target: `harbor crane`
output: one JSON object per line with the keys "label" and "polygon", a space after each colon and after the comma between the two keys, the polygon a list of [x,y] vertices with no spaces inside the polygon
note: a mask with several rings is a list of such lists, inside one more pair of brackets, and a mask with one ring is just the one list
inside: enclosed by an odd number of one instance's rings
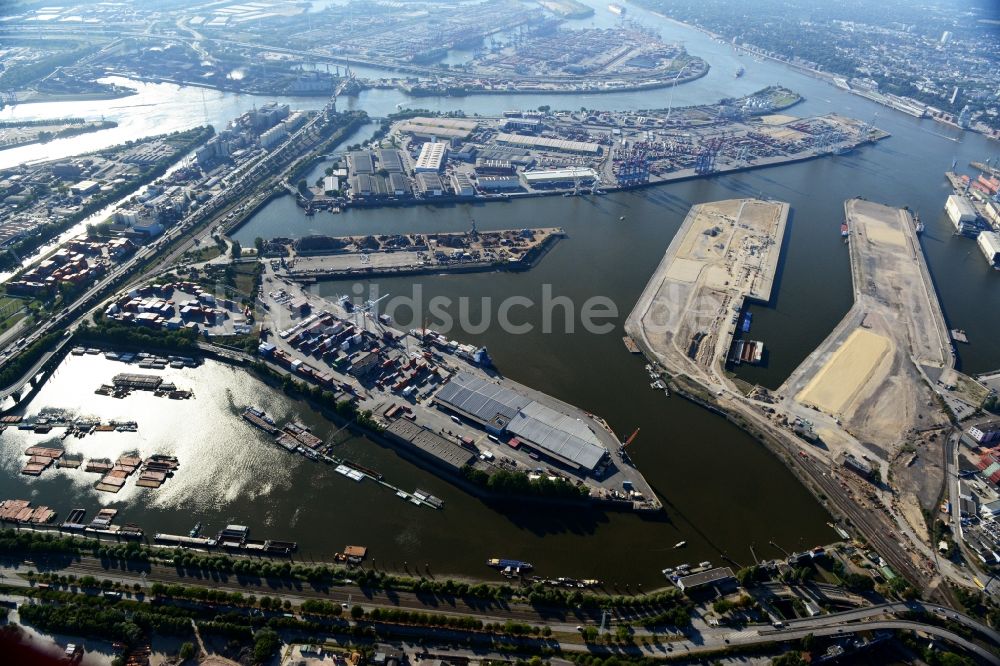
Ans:
{"label": "harbor crane", "polygon": [[357,309],[358,314],[362,313],[369,318],[380,331],[384,329],[379,319],[377,307],[379,303],[389,297],[391,294],[386,294],[375,300],[368,299],[365,304]]}

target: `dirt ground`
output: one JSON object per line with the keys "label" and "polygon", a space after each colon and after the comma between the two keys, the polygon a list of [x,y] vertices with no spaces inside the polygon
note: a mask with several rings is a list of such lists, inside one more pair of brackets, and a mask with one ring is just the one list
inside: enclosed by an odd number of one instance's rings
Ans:
{"label": "dirt ground", "polygon": [[[909,493],[922,510],[933,512],[937,511],[937,506],[944,481],[943,459],[946,436],[942,430],[934,430],[909,437],[890,465],[894,483],[899,489],[901,495]],[[913,523],[908,516],[908,522]]]}

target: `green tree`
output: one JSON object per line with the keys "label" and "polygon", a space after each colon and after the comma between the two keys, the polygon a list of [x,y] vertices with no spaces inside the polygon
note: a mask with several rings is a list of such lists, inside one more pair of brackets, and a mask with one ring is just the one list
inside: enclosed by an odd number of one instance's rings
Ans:
{"label": "green tree", "polygon": [[255,663],[263,663],[269,660],[277,651],[280,645],[280,640],[277,634],[274,630],[268,628],[264,628],[257,631],[254,636],[253,659]]}
{"label": "green tree", "polygon": [[233,240],[231,247],[231,254],[232,258],[237,259],[242,256],[242,248],[240,242],[237,240]]}
{"label": "green tree", "polygon": [[257,251],[258,255],[262,255],[265,246],[265,242],[263,238],[258,236],[254,241],[254,245]]}
{"label": "green tree", "polygon": [[299,192],[303,194],[303,195],[307,193],[308,189],[308,184],[305,178],[303,178],[298,181],[297,188]]}
{"label": "green tree", "polygon": [[362,618],[364,614],[363,608],[359,605],[354,605],[351,609],[350,613],[352,618],[355,620],[358,620]]}
{"label": "green tree", "polygon": [[185,642],[180,646],[179,656],[182,661],[185,661],[194,657],[195,655],[195,646],[190,642]]}

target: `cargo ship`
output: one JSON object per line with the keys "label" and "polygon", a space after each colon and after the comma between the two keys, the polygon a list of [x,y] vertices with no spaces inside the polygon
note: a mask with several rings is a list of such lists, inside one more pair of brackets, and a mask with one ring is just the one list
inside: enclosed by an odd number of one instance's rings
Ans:
{"label": "cargo ship", "polygon": [[757,341],[751,341],[737,340],[733,346],[730,360],[734,365],[747,364],[759,364],[762,360],[764,348],[764,343]]}
{"label": "cargo ship", "polygon": [[613,13],[619,16],[623,16],[627,10],[622,5],[614,3],[608,5],[608,10]]}

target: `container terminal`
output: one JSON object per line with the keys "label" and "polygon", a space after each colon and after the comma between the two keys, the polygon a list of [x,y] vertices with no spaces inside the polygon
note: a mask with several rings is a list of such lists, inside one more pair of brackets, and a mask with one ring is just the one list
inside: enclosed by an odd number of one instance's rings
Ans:
{"label": "container terminal", "polygon": [[386,146],[349,152],[332,175],[304,194],[288,186],[308,213],[320,209],[339,211],[346,207],[394,206],[447,201],[503,200],[515,197],[553,195],[594,195],[841,154],[889,136],[869,123],[835,114],[801,118],[779,113],[802,99],[795,91],[773,86],[748,96],[715,104],[637,112],[564,111],[560,112],[510,111],[499,117],[406,116],[392,124]]}
{"label": "container terminal", "polygon": [[272,368],[334,390],[338,400],[354,400],[360,410],[368,410],[384,430],[380,436],[410,458],[472,489],[468,476],[471,469],[490,475],[503,471],[524,473],[531,482],[559,482],[579,488],[580,499],[637,511],[658,511],[663,507],[641,474],[630,464],[618,438],[601,418],[501,376],[493,368],[487,350],[461,344],[426,328],[405,332],[391,327],[373,302],[351,307],[346,297],[337,303],[319,299],[295,283],[284,281],[267,265],[264,280],[277,287],[265,295],[265,328],[275,333],[260,345],[259,354]]}

